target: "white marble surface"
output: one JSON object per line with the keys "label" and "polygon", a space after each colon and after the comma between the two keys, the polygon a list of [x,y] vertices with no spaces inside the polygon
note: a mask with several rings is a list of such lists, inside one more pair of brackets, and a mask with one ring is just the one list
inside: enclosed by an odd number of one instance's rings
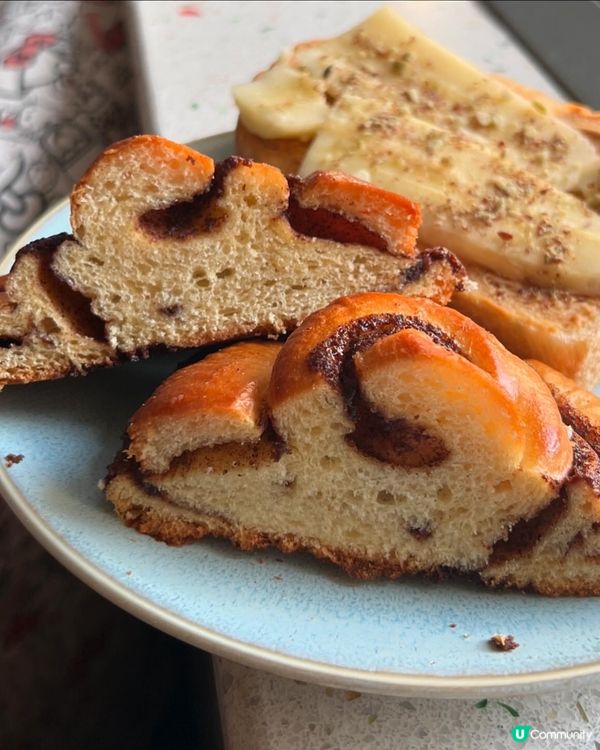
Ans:
{"label": "white marble surface", "polygon": [[[214,659],[226,750],[383,750],[499,748],[517,747],[510,730],[517,724],[529,725],[541,732],[581,732],[580,738],[537,739],[533,744],[564,750],[600,750],[600,690],[590,689],[583,691],[568,689],[544,695],[502,698],[502,704],[482,694],[481,701],[459,700],[400,699],[366,695],[308,685],[243,667],[222,659]],[[246,81],[269,64],[286,45],[307,39],[340,33],[383,3],[376,2],[130,2],[139,69],[140,92],[146,129],[184,142],[234,128],[236,113],[230,93],[232,84]],[[421,2],[388,2],[435,39],[486,70],[502,73],[551,94],[561,93],[480,6],[472,2]]]}
{"label": "white marble surface", "polygon": [[377,696],[316,686],[263,673],[216,657],[214,663],[224,739],[226,750],[482,750],[499,750],[520,746],[510,737],[514,725],[528,725],[543,732],[579,732],[582,738],[569,740],[563,738],[530,740],[525,744],[556,750],[598,750],[600,735],[600,689],[535,696],[480,700],[439,700]]}

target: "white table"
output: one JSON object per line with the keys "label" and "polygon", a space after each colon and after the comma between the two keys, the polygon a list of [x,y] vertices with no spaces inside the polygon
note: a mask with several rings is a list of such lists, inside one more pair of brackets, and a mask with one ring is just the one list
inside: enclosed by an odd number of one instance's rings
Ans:
{"label": "white table", "polygon": [[[580,740],[544,740],[539,746],[600,750],[600,690],[571,691],[535,696],[502,698],[502,704],[492,700],[444,700],[384,698],[309,685],[243,667],[223,659],[214,659],[216,679],[226,750],[346,750],[434,748],[508,748],[517,745],[510,736],[514,724],[527,724],[544,731],[582,731],[590,736]],[[284,47],[299,41],[339,34],[383,4],[377,2],[151,2],[141,0],[130,5],[144,128],[183,142],[233,129],[237,115],[230,92],[231,86],[248,80],[271,63]],[[481,5],[473,2],[391,2],[405,17],[441,43],[486,70],[502,73],[557,97],[562,94],[527,54],[513,42]]]}

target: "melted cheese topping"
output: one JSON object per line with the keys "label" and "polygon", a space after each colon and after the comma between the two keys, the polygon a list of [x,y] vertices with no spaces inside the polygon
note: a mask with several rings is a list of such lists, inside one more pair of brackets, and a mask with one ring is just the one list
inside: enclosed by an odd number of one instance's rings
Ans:
{"label": "melted cheese topping", "polygon": [[596,261],[594,247],[600,248],[600,219],[569,192],[588,197],[591,205],[600,181],[600,158],[591,143],[576,130],[549,114],[542,103],[530,102],[426,38],[390,9],[382,9],[356,28],[336,39],[303,45],[284,54],[266,75],[235,92],[244,126],[263,138],[315,138],[302,167],[303,175],[315,169],[337,168],[423,203],[424,210],[423,241],[447,243],[460,257],[480,264],[508,277],[539,285],[560,287],[584,294],[600,294],[600,260]]}

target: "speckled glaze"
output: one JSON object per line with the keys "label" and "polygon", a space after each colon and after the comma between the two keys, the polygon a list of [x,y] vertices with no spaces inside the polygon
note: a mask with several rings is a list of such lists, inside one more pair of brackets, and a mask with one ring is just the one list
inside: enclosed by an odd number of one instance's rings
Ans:
{"label": "speckled glaze", "polygon": [[[586,682],[600,671],[600,601],[595,599],[550,599],[520,593],[492,592],[467,582],[434,582],[413,577],[395,582],[355,582],[330,565],[318,563],[304,555],[242,554],[225,542],[209,541],[173,549],[122,526],[96,486],[118,448],[128,417],[187,353],[183,353],[92,373],[87,377],[9,388],[0,393],[0,455],[24,454],[23,462],[0,470],[0,490],[30,531],[67,567],[106,597],[156,626],[208,650],[254,666],[323,683],[387,693],[452,696],[536,689],[543,685],[555,687],[568,678]],[[65,202],[35,226],[23,241],[68,229],[68,210]],[[486,641],[497,632],[513,634],[521,647],[509,653],[492,652]],[[219,158],[227,148],[229,140],[216,138],[199,145]],[[4,273],[12,261],[6,259],[0,270]]]}

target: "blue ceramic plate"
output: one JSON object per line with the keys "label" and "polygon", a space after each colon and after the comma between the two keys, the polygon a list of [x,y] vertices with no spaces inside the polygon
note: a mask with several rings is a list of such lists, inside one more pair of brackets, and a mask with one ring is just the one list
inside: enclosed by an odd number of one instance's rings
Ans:
{"label": "blue ceramic plate", "polygon": [[[255,666],[316,682],[382,693],[448,696],[494,694],[556,686],[566,679],[588,682],[600,671],[600,601],[589,599],[551,599],[517,593],[491,592],[471,583],[437,583],[416,578],[390,582],[355,582],[330,566],[301,555],[245,554],[220,541],[205,541],[180,548],[169,547],[121,526],[96,486],[118,448],[128,417],[185,355],[156,357],[147,361],[91,373],[88,377],[9,388],[0,393],[0,455],[24,454],[24,461],[0,472],[0,491],[27,527],[66,567],[107,598],[153,625],[204,649]],[[33,227],[20,243],[68,229],[68,207],[62,202]],[[513,634],[521,647],[509,653],[494,652],[487,646],[488,637],[498,632]],[[232,144],[227,137],[197,144],[200,149],[221,156]],[[9,256],[0,269],[4,273],[13,261]]]}

